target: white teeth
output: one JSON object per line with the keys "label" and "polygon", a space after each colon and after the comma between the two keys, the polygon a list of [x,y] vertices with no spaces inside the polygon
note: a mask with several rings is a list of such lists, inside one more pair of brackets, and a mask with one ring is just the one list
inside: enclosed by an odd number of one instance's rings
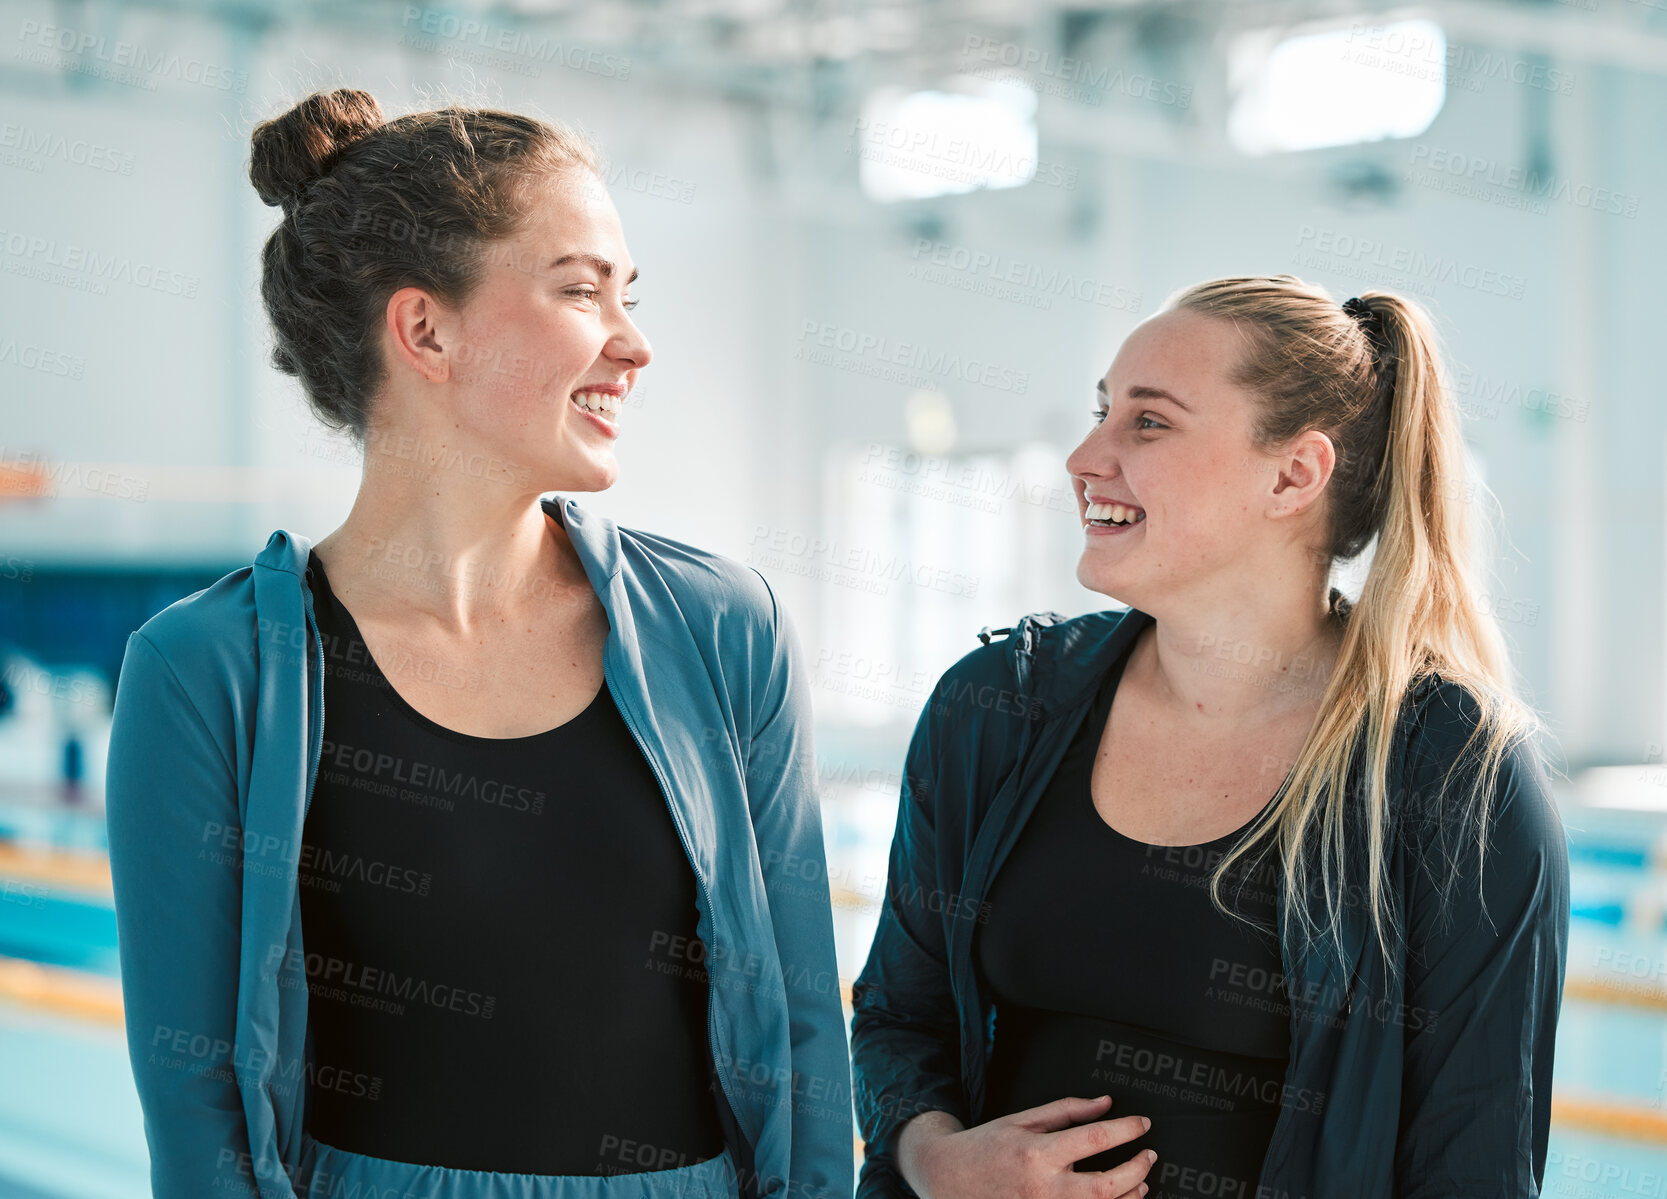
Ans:
{"label": "white teeth", "polygon": [[575,403],[591,411],[600,412],[615,416],[622,410],[623,398],[606,393],[586,391],[574,393],[572,398]]}
{"label": "white teeth", "polygon": [[1112,521],[1116,523],[1137,523],[1144,518],[1144,513],[1140,510],[1115,503],[1096,503],[1088,505],[1086,516],[1089,521]]}

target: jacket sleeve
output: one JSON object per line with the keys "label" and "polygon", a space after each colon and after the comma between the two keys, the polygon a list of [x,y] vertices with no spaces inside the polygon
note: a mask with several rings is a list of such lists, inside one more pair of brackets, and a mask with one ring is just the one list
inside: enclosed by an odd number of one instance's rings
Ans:
{"label": "jacket sleeve", "polygon": [[788,1003],[794,1100],[787,1192],[791,1199],[848,1199],[853,1190],[854,1158],[850,1063],[834,938],[814,749],[812,701],[795,626],[770,590],[773,618],[769,641],[768,677],[752,689],[752,723],[746,763],[747,790]]}
{"label": "jacket sleeve", "polygon": [[935,823],[939,769],[938,721],[942,679],[917,721],[905,758],[896,824],[889,857],[886,893],[868,959],[852,989],[854,1094],[865,1156],[858,1195],[870,1199],[911,1199],[915,1194],[897,1171],[895,1152],[901,1127],[917,1114],[941,1109],[970,1124],[961,1075],[958,1016],[952,992],[940,903],[931,901],[939,888]]}
{"label": "jacket sleeve", "polygon": [[106,814],[128,1051],[144,1118],[154,1199],[194,1199],[222,1193],[260,1194],[250,1163],[245,1110],[233,1071],[241,913],[241,875],[233,864],[241,839],[236,775],[170,665],[141,630],[129,636],[116,694],[108,751]]}
{"label": "jacket sleeve", "polygon": [[[1569,917],[1568,858],[1565,835],[1533,743],[1521,740],[1501,762],[1492,792],[1487,852],[1478,881],[1475,829],[1456,829],[1450,818],[1426,825],[1410,886],[1406,927],[1408,941],[1402,1102],[1396,1162],[1397,1194],[1406,1199],[1516,1199],[1539,1194],[1547,1152],[1555,1033],[1564,976]],[[1451,747],[1413,765],[1413,805],[1423,809],[1455,757],[1457,738],[1437,738],[1431,743]],[[1472,711],[1458,725],[1474,729],[1476,701],[1457,687],[1443,687],[1450,697],[1431,704]],[[1452,787],[1465,787],[1475,775],[1454,770]],[[1438,881],[1451,876],[1445,907]]]}

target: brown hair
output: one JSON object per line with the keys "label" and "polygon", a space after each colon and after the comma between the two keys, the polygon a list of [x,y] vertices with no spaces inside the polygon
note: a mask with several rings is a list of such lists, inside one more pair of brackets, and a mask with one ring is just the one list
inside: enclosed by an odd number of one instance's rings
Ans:
{"label": "brown hair", "polygon": [[522,221],[531,185],[579,167],[601,176],[600,155],[582,134],[559,124],[501,110],[453,106],[386,119],[377,101],[366,91],[342,88],[313,94],[253,130],[249,179],[265,204],[283,207],[284,216],[263,247],[261,293],[276,336],[270,361],[282,372],[299,377],[314,413],[329,427],[346,430],[363,445],[371,403],[385,376],[377,335],[388,297],[403,286],[421,287],[448,304],[464,304],[482,279],[492,244],[513,235]]}
{"label": "brown hair", "polygon": [[[1476,702],[1481,719],[1456,758],[1479,767],[1472,790],[1450,802],[1443,795],[1415,797],[1423,818],[1471,839],[1481,868],[1496,772],[1513,745],[1545,731],[1540,717],[1517,697],[1503,633],[1480,599],[1476,553],[1482,542],[1466,475],[1459,414],[1446,387],[1434,324],[1421,306],[1389,291],[1365,291],[1345,310],[1323,288],[1283,275],[1216,279],[1187,288],[1167,301],[1163,310],[1185,310],[1232,322],[1244,336],[1245,351],[1233,378],[1257,399],[1251,439],[1262,450],[1275,453],[1303,431],[1317,428],[1333,440],[1337,460],[1325,490],[1324,543],[1315,550],[1324,564],[1356,558],[1375,537],[1376,546],[1358,603],[1336,602],[1346,627],[1341,649],[1321,699],[1319,715],[1282,790],[1212,876],[1212,894],[1220,906],[1222,882],[1245,855],[1277,849],[1283,869],[1286,926],[1309,936],[1328,929],[1341,948],[1337,917],[1347,894],[1363,894],[1379,946],[1388,960],[1399,925],[1385,883],[1392,814],[1385,784],[1396,724],[1409,692],[1434,675],[1460,685]],[[1349,782],[1357,741],[1364,748],[1364,778],[1351,792]],[[1318,873],[1322,912],[1311,911],[1311,871]],[[1349,879],[1363,870],[1364,888]]]}

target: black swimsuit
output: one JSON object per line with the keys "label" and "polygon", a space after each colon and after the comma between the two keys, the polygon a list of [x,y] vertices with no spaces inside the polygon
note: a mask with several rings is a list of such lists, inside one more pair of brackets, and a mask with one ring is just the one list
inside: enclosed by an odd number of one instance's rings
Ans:
{"label": "black swimsuit", "polygon": [[[1280,1104],[1289,1048],[1289,1017],[1277,940],[1215,910],[1206,885],[1210,872],[1244,829],[1202,845],[1173,847],[1136,842],[1112,829],[1093,807],[1091,773],[1126,651],[1100,686],[1093,706],[990,888],[988,922],[975,931],[974,959],[996,1004],[995,1029],[985,1119],[1069,1097],[1113,1096],[1108,1116],[1147,1115],[1154,1122],[1145,1137],[1077,1162],[1078,1170],[1106,1170],[1148,1147],[1156,1151],[1148,1199],[1253,1194]],[[1276,874],[1264,866],[1238,871],[1222,890],[1228,905],[1271,930]]]}
{"label": "black swimsuit", "polygon": [[[697,927],[696,882],[656,775],[604,685],[587,708],[567,723],[531,736],[501,739],[467,736],[434,723],[405,703],[367,651],[352,617],[335,599],[315,553],[309,574],[326,662],[323,747],[305,828],[299,881],[314,1063],[309,1073],[308,1133],[322,1143],[368,1156],[460,1169],[536,1174],[595,1175],[683,1167],[716,1155],[723,1149],[707,1033],[709,989]],[[388,665],[395,675],[441,668],[410,660]],[[479,677],[452,669],[459,687]]]}

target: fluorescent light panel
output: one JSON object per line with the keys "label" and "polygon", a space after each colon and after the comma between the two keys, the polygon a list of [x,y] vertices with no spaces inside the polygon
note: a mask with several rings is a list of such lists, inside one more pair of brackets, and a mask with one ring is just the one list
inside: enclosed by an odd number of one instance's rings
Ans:
{"label": "fluorescent light panel", "polygon": [[1244,154],[1259,155],[1417,136],[1431,125],[1445,101],[1446,38],[1440,26],[1431,19],[1417,17],[1374,24],[1364,22],[1286,37],[1282,30],[1242,34],[1229,52],[1229,85],[1234,97],[1227,122],[1230,141]]}

